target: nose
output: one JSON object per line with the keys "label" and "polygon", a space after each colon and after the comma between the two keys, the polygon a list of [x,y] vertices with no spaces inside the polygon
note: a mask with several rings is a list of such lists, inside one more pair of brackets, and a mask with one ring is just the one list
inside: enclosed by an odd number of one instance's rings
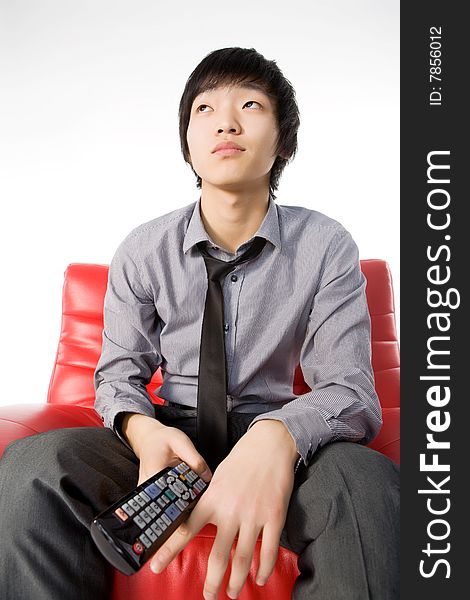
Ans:
{"label": "nose", "polygon": [[219,134],[225,132],[235,133],[239,133],[241,128],[239,123],[235,116],[231,110],[227,110],[219,115],[218,132]]}
{"label": "nose", "polygon": [[231,127],[227,126],[226,127],[222,126],[218,128],[218,133],[221,133],[226,131],[231,133],[235,133],[239,132],[239,128],[238,128],[234,126]]}

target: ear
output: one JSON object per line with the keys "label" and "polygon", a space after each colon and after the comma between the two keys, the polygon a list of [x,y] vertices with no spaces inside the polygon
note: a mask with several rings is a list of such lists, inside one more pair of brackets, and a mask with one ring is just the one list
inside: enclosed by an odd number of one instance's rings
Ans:
{"label": "ear", "polygon": [[282,148],[281,147],[281,151],[278,154],[278,156],[282,159],[287,160],[290,158],[290,154]]}

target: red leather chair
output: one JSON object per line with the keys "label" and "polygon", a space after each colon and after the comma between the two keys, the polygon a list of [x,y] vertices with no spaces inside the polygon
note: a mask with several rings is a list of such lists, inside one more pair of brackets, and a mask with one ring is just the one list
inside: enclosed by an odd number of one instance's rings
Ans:
{"label": "red leather chair", "polygon": [[[51,429],[82,426],[103,427],[102,421],[93,408],[94,400],[93,373],[100,355],[103,324],[103,304],[107,283],[108,265],[72,264],[66,269],[63,291],[61,334],[46,403],[0,407],[0,453],[10,441]],[[367,279],[366,291],[372,326],[372,358],[376,387],[383,411],[383,428],[370,445],[399,464],[399,351],[395,325],[392,279],[387,263],[381,260],[361,260],[361,268]],[[201,599],[208,558],[217,528],[209,523],[169,565],[162,574],[156,575],[151,572],[148,563],[135,575],[128,577],[116,571],[113,583],[113,600],[122,600],[132,598],[164,598],[168,600]],[[273,600],[286,600],[290,599],[294,582],[299,573],[297,566],[297,555],[280,546],[276,568],[264,588],[255,584],[256,568],[252,567],[240,597],[241,600]],[[304,381],[299,365],[294,376],[293,392],[299,394],[310,390]],[[152,392],[162,382],[159,368],[147,386],[148,393],[155,403],[164,402]],[[228,568],[219,598],[228,598],[225,593],[229,577]],[[259,565],[260,538],[257,543],[253,565]]]}

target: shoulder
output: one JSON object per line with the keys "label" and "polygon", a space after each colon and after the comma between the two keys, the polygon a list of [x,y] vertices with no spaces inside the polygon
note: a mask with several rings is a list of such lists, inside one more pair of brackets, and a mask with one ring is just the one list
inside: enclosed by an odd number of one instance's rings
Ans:
{"label": "shoulder", "polygon": [[170,212],[143,223],[133,228],[126,237],[126,239],[143,238],[147,236],[157,235],[171,229],[176,229],[183,224],[187,223],[190,219],[196,203],[194,202],[181,208],[176,209]]}
{"label": "shoulder", "polygon": [[315,242],[326,247],[337,242],[341,239],[351,235],[344,225],[337,220],[319,211],[301,206],[281,205],[277,204],[280,224],[288,236],[292,236],[299,240],[300,239],[310,240],[315,239]]}
{"label": "shoulder", "polygon": [[140,224],[131,230],[120,243],[119,248],[127,249],[138,248],[140,253],[145,253],[146,250],[155,249],[159,247],[164,241],[175,237],[184,235],[194,209],[196,201],[187,205]]}

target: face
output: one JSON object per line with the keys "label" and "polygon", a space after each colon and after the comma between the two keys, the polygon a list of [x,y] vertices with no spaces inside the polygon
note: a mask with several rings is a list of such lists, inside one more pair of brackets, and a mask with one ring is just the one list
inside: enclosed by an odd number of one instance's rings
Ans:
{"label": "face", "polygon": [[[276,158],[275,149],[278,133],[278,129],[274,106],[264,92],[239,86],[224,86],[198,94],[192,105],[187,134],[187,140],[193,168],[202,180],[202,186],[206,183],[227,189],[236,190],[262,185],[268,187],[271,168]],[[240,151],[214,151],[217,145],[224,142],[234,142],[244,149]]]}

